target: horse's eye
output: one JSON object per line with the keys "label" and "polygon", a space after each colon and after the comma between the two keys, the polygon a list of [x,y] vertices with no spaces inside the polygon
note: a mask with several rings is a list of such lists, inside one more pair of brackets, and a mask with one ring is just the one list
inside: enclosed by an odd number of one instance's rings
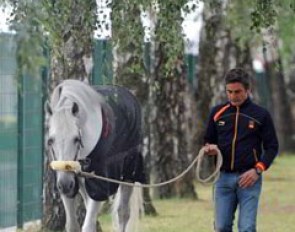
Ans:
{"label": "horse's eye", "polygon": [[47,142],[47,145],[50,146],[54,143],[54,139],[53,138],[49,138]]}

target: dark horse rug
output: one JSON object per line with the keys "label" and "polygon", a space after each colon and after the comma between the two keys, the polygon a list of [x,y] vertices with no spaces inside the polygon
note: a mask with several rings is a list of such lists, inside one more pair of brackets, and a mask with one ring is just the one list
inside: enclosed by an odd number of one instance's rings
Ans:
{"label": "dark horse rug", "polygon": [[[97,175],[124,181],[133,182],[145,182],[143,159],[141,150],[142,144],[142,137],[141,112],[139,103],[133,95],[125,88],[117,86],[95,86],[94,89],[101,95],[104,102],[102,105],[102,128],[101,135],[96,145],[86,159],[80,160],[82,167],[82,171],[93,172]],[[118,184],[92,178],[87,178],[85,181],[86,189],[90,197],[95,200],[100,201],[106,200],[109,196],[114,194],[118,188]]]}

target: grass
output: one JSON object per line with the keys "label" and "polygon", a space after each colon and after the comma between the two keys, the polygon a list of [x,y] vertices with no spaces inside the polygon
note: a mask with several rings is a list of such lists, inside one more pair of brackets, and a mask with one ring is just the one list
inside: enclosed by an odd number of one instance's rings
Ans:
{"label": "grass", "polygon": [[[258,221],[258,232],[295,232],[295,222],[294,224],[295,215],[295,156],[289,156],[285,155],[278,158],[273,165],[270,170],[264,173],[264,177],[263,188],[260,203]],[[141,221],[141,227],[140,232],[192,232],[196,231],[201,232],[209,232],[213,231],[213,215],[212,186],[205,186],[200,184],[196,184],[197,192],[199,197],[199,201],[184,199],[154,200],[153,202],[159,214],[157,217],[145,216]],[[110,218],[109,215],[101,215],[100,221],[105,232],[111,232]],[[235,225],[235,231],[238,231]]]}
{"label": "grass", "polygon": [[[264,174],[264,178],[262,194],[260,202],[258,221],[258,232],[295,232],[295,225],[294,221],[295,217],[295,155],[289,156],[285,155],[276,159],[271,169]],[[159,215],[155,217],[147,216],[143,217],[140,224],[140,232],[213,232],[213,215],[212,186],[208,185],[207,186],[196,183],[197,192],[200,200],[179,199],[159,200],[153,200],[153,203],[156,208]],[[110,215],[102,215],[99,219],[104,232],[111,232],[111,220]],[[234,231],[237,232],[236,225]]]}

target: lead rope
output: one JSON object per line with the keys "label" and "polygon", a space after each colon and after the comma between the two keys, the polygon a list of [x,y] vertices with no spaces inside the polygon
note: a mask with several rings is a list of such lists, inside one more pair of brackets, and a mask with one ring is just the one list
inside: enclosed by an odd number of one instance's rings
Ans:
{"label": "lead rope", "polygon": [[219,177],[220,172],[220,168],[223,162],[222,157],[220,150],[216,148],[217,153],[216,158],[217,156],[216,162],[215,169],[213,173],[206,178],[204,178],[204,179],[200,177],[201,169],[201,165],[203,161],[205,156],[206,156],[204,151],[205,147],[201,148],[198,154],[189,166],[181,173],[177,176],[173,178],[163,182],[151,184],[132,183],[128,182],[121,181],[114,179],[97,175],[92,172],[93,173],[85,172],[81,171],[81,166],[76,164],[79,162],[71,161],[64,161],[67,162],[72,162],[67,164],[73,167],[60,168],[56,167],[59,166],[56,164],[55,166],[54,162],[63,162],[61,161],[52,161],[51,166],[54,170],[73,171],[79,176],[87,178],[93,178],[113,183],[125,185],[125,186],[136,187],[151,188],[160,187],[171,183],[176,181],[180,179],[188,173],[193,167],[197,162],[196,172],[197,180],[203,183],[207,183],[211,180],[213,179],[212,183],[215,183],[216,181]]}

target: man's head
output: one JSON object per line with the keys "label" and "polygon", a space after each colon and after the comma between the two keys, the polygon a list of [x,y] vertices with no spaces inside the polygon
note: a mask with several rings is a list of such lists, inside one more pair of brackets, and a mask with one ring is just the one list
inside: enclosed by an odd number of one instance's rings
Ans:
{"label": "man's head", "polygon": [[248,97],[250,93],[250,78],[249,74],[242,69],[238,68],[233,68],[235,69],[232,69],[225,75],[226,91],[228,99],[231,103],[232,105],[236,106],[240,106]]}

